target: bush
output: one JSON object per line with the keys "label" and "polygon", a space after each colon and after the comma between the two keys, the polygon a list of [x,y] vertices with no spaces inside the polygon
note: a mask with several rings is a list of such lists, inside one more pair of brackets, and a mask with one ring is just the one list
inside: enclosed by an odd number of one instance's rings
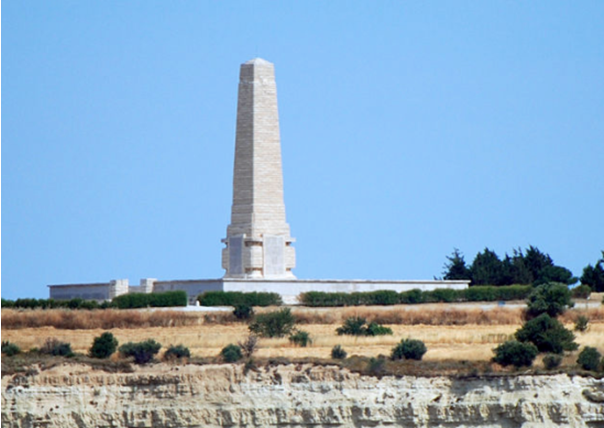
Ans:
{"label": "bush", "polygon": [[379,355],[377,358],[373,357],[371,357],[368,363],[367,368],[368,373],[376,375],[380,374],[384,372],[384,368],[386,361],[386,359],[383,355]]}
{"label": "bush", "polygon": [[571,331],[567,329],[556,319],[550,317],[547,313],[543,313],[538,317],[526,322],[515,334],[516,339],[521,342],[530,342],[534,344],[540,352],[547,352],[560,354],[564,351],[571,351],[579,348],[574,341],[575,336]]}
{"label": "bush", "polygon": [[592,291],[590,286],[583,284],[573,288],[571,291],[571,295],[574,299],[575,298],[585,299],[589,297]]}
{"label": "bush", "polygon": [[118,340],[109,332],[104,332],[100,337],[95,337],[91,348],[89,352],[91,357],[98,358],[107,358],[113,354],[116,350],[118,345]]}
{"label": "bush", "polygon": [[253,308],[250,306],[246,304],[240,304],[236,305],[233,311],[233,315],[239,320],[245,321],[250,319],[253,317],[254,313]]}
{"label": "bush", "polygon": [[2,341],[1,344],[1,352],[7,356],[10,357],[18,354],[22,352],[21,351],[19,347],[15,344],[8,341]]}
{"label": "bush", "polygon": [[439,289],[428,291],[423,291],[416,289],[398,293],[391,290],[384,290],[369,292],[357,292],[353,293],[335,292],[331,293],[325,292],[308,292],[300,294],[300,300],[303,305],[310,307],[327,307],[373,305],[418,304],[432,302],[494,301],[525,300],[532,290],[532,286],[512,285],[510,286],[474,286],[467,289]]}
{"label": "bush", "polygon": [[247,337],[245,341],[238,342],[238,346],[240,347],[242,352],[245,357],[250,358],[257,349],[258,345],[258,337],[252,334]]}
{"label": "bush", "polygon": [[332,348],[331,353],[331,358],[334,359],[345,359],[347,356],[347,352],[340,346],[342,345],[337,345]]}
{"label": "bush", "polygon": [[362,317],[350,317],[345,320],[344,324],[336,329],[336,333],[339,335],[345,335],[362,336],[366,335],[366,329],[365,325],[366,323],[366,319]]}
{"label": "bush", "polygon": [[562,361],[562,356],[554,354],[548,354],[543,358],[543,362],[546,369],[550,370],[559,367]]}
{"label": "bush", "polygon": [[503,366],[512,365],[516,367],[531,366],[539,351],[536,346],[531,343],[526,343],[515,341],[507,341],[500,345],[494,349],[495,356],[493,357],[493,361]]}
{"label": "bush", "polygon": [[580,332],[586,332],[589,326],[589,318],[583,315],[580,315],[575,322],[575,325],[574,330]]}
{"label": "bush", "polygon": [[581,352],[578,357],[577,362],[584,370],[597,371],[599,367],[600,363],[601,355],[596,348],[586,346]]}
{"label": "bush", "polygon": [[393,333],[392,329],[376,323],[375,322],[371,322],[367,327],[366,331],[366,335],[369,336],[390,335],[394,334]]}
{"label": "bush", "polygon": [[239,305],[256,306],[264,307],[269,306],[279,306],[283,304],[280,295],[277,293],[261,292],[248,292],[250,293],[240,292],[209,291],[203,293],[196,298],[202,306],[235,306]]}
{"label": "bush", "polygon": [[125,357],[133,357],[136,364],[145,364],[151,361],[161,348],[161,344],[152,339],[141,342],[129,342],[123,345],[119,348],[119,352]]}
{"label": "bush", "polygon": [[392,349],[391,358],[393,360],[410,359],[417,360],[421,360],[423,356],[427,351],[427,349],[425,345],[422,341],[413,339],[404,339]]}
{"label": "bush", "polygon": [[118,296],[112,300],[111,305],[119,309],[126,309],[152,307],[164,307],[187,306],[188,302],[188,297],[186,292],[181,290],[156,293],[131,293]]}
{"label": "bush", "polygon": [[546,313],[551,317],[555,317],[563,313],[569,307],[573,306],[571,299],[571,293],[566,284],[550,282],[537,286],[529,296],[527,300],[527,315],[529,318],[538,316],[542,314]]}
{"label": "bush", "polygon": [[253,323],[249,325],[249,331],[262,337],[274,338],[272,337],[283,337],[291,333],[295,324],[295,320],[289,308],[285,308],[279,311],[265,313],[257,315]]}
{"label": "bush", "polygon": [[418,289],[413,289],[408,291],[399,293],[399,303],[404,304],[419,304],[424,302],[424,295],[422,291]]}
{"label": "bush", "polygon": [[221,350],[221,355],[223,360],[228,363],[232,363],[238,361],[242,358],[242,352],[239,346],[233,344],[229,344]]}
{"label": "bush", "polygon": [[2,308],[43,309],[65,308],[72,309],[96,309],[100,307],[97,301],[93,300],[85,300],[81,298],[76,298],[69,300],[39,299],[31,298],[21,298],[14,301],[2,299]]}
{"label": "bush", "polygon": [[339,335],[368,336],[389,335],[393,334],[392,330],[389,328],[373,322],[366,326],[366,319],[362,317],[350,317],[345,320],[344,324],[336,329],[336,333]]}
{"label": "bush", "polygon": [[306,347],[313,342],[310,338],[310,334],[307,331],[299,330],[294,333],[294,334],[290,335],[289,340],[292,344],[302,347]]}
{"label": "bush", "polygon": [[2,298],[1,299],[1,308],[13,308],[15,303],[14,301]]}
{"label": "bush", "polygon": [[55,356],[59,356],[70,357],[74,356],[70,343],[62,342],[55,338],[48,338],[40,350],[41,353]]}
{"label": "bush", "polygon": [[170,345],[164,354],[163,358],[168,361],[173,360],[184,358],[190,358],[190,350],[182,344],[180,345]]}

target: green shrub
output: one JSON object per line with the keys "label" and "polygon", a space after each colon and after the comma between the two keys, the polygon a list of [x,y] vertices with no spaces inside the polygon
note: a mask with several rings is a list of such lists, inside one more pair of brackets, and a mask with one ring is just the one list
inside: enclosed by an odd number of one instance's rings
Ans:
{"label": "green shrub", "polygon": [[8,341],[2,341],[1,344],[1,352],[7,356],[10,357],[21,353],[21,351],[19,347],[15,344]]}
{"label": "green shrub", "polygon": [[104,332],[100,337],[95,337],[91,348],[89,352],[91,357],[98,358],[107,358],[113,354],[116,350],[118,345],[118,340],[109,332]]}
{"label": "green shrub", "polygon": [[370,325],[366,325],[366,319],[362,317],[350,317],[345,320],[344,324],[336,329],[336,333],[339,335],[368,336],[389,335],[393,334],[391,329],[371,321]]}
{"label": "green shrub", "polygon": [[164,354],[163,359],[169,361],[184,358],[190,358],[190,350],[182,344],[180,345],[170,345]]}
{"label": "green shrub", "polygon": [[246,304],[237,304],[234,309],[233,312],[234,316],[239,320],[245,321],[250,319],[254,316],[254,311],[252,307]]}
{"label": "green shrub", "polygon": [[11,308],[36,309],[53,309],[57,308],[80,309],[95,309],[99,308],[98,302],[94,300],[85,300],[81,298],[76,298],[69,300],[39,299],[31,298],[21,298],[14,301],[2,299],[2,307]]}
{"label": "green shrub", "polygon": [[1,299],[1,308],[13,308],[15,304],[15,302],[14,301],[2,298]]}
{"label": "green shrub", "polygon": [[413,339],[404,339],[392,349],[391,356],[391,360],[411,359],[416,360],[421,360],[423,356],[427,351],[427,349],[425,345],[422,341]]}
{"label": "green shrub", "polygon": [[601,355],[596,348],[586,346],[580,353],[578,357],[577,362],[584,370],[597,371],[599,367],[600,363]]}
{"label": "green shrub", "polygon": [[503,366],[512,365],[516,367],[531,366],[539,351],[536,346],[531,343],[526,343],[515,341],[508,341],[503,343],[494,349],[495,356],[493,357],[493,361]]}
{"label": "green shrub", "polygon": [[573,288],[571,291],[571,296],[574,298],[585,299],[589,297],[592,291],[590,286],[588,285],[583,284]]}
{"label": "green shrub", "polygon": [[534,344],[540,352],[546,352],[560,354],[564,351],[571,351],[579,348],[574,341],[575,336],[572,332],[564,327],[557,319],[550,317],[546,312],[537,317],[525,323],[515,334],[516,339],[521,342],[530,342]]}
{"label": "green shrub", "polygon": [[546,369],[550,370],[559,367],[562,361],[562,356],[554,354],[548,354],[543,358],[543,362]]}
{"label": "green shrub", "polygon": [[125,357],[133,357],[136,364],[145,364],[151,361],[161,348],[161,344],[152,339],[141,342],[129,342],[119,347],[119,352]]}
{"label": "green shrub", "polygon": [[242,358],[242,352],[239,346],[233,344],[229,344],[221,350],[221,355],[223,360],[228,363],[232,363],[238,361]]}
{"label": "green shrub", "polygon": [[369,336],[390,335],[394,334],[393,333],[392,329],[379,324],[374,322],[371,322],[367,327],[366,331],[366,335]]}
{"label": "green shrub", "polygon": [[254,321],[249,326],[249,331],[262,337],[274,338],[272,337],[283,337],[291,333],[294,327],[295,320],[289,308],[285,308],[278,311],[265,313],[257,315]]}
{"label": "green shrub", "polygon": [[75,355],[72,351],[70,343],[62,342],[55,338],[48,338],[40,350],[41,353],[50,355],[57,356],[71,357]]}
{"label": "green shrub", "polygon": [[347,356],[347,352],[340,346],[342,345],[337,345],[332,348],[331,353],[331,358],[334,359],[345,359]]}
{"label": "green shrub", "polygon": [[573,306],[571,299],[571,293],[566,284],[550,282],[537,286],[528,297],[527,302],[527,315],[529,318],[536,317],[542,314],[546,313],[551,317],[555,317],[563,313],[569,307]]}
{"label": "green shrub", "polygon": [[575,325],[574,330],[580,332],[586,332],[589,326],[589,318],[583,315],[580,315],[575,322]]}
{"label": "green shrub", "polygon": [[408,291],[399,293],[399,303],[404,304],[417,304],[424,303],[424,295],[422,291],[418,289],[413,289]]}
{"label": "green shrub", "polygon": [[366,319],[362,317],[350,317],[345,320],[344,324],[336,329],[336,334],[340,335],[366,336]]}
{"label": "green shrub", "polygon": [[196,298],[202,306],[234,306],[241,305],[265,307],[268,306],[278,306],[282,305],[282,301],[280,295],[277,293],[261,292],[248,292],[250,293],[240,292],[209,291],[203,293]]}
{"label": "green shrub", "polygon": [[118,296],[112,300],[112,306],[113,306],[119,309],[126,309],[152,307],[164,307],[187,306],[188,300],[187,292],[180,290],[157,293],[131,293]]}
{"label": "green shrub", "polygon": [[376,375],[381,374],[384,372],[385,367],[386,359],[383,355],[379,355],[376,359],[376,357],[371,357],[367,365],[367,372],[370,374]]}
{"label": "green shrub", "polygon": [[533,288],[530,286],[512,285],[510,286],[474,286],[467,289],[439,289],[428,291],[423,291],[415,289],[398,293],[391,290],[381,290],[377,291],[348,293],[340,292],[308,292],[300,294],[300,300],[303,305],[310,307],[327,307],[375,305],[415,304],[433,302],[493,301],[525,300]]}
{"label": "green shrub", "polygon": [[463,290],[447,289],[434,289],[436,290],[425,291],[424,293],[426,297],[424,299],[425,302],[443,302],[447,303],[460,301],[465,300],[462,295],[464,294]]}
{"label": "green shrub", "polygon": [[307,331],[299,330],[293,334],[289,336],[289,341],[293,344],[302,347],[306,347],[313,342],[310,338],[310,334]]}

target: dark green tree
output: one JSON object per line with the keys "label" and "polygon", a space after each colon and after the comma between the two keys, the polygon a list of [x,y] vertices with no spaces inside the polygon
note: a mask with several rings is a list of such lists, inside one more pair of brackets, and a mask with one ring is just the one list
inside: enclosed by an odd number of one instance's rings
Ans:
{"label": "dark green tree", "polygon": [[101,336],[95,337],[92,345],[89,351],[91,357],[98,358],[107,358],[113,354],[116,350],[118,345],[118,340],[114,337],[112,333],[108,332],[104,332]]}
{"label": "dark green tree", "polygon": [[427,351],[425,344],[420,340],[413,339],[407,338],[409,339],[404,339],[393,348],[391,352],[391,359],[394,360],[410,359],[417,360],[421,360],[423,356]]}
{"label": "dark green tree", "polygon": [[470,268],[472,283],[472,285],[502,285],[503,264],[495,252],[485,248],[483,252],[477,254]]}
{"label": "dark green tree", "polygon": [[543,284],[536,287],[527,298],[527,317],[532,318],[545,313],[552,317],[556,317],[564,312],[568,308],[574,306],[571,297],[571,292],[566,284],[552,282]]}
{"label": "dark green tree", "polygon": [[248,326],[250,332],[259,336],[268,338],[281,337],[288,335],[293,331],[295,323],[295,319],[289,308],[285,308],[278,311],[265,313],[257,315],[254,321]]}
{"label": "dark green tree", "polygon": [[448,261],[444,266],[443,276],[445,280],[458,280],[471,279],[471,274],[470,270],[466,265],[463,254],[456,248],[455,248],[452,254],[446,257]]}
{"label": "dark green tree", "polygon": [[531,283],[537,280],[541,277],[541,273],[547,266],[554,266],[553,261],[549,255],[541,252],[538,248],[531,245],[526,251],[524,258],[524,262],[531,275]]}
{"label": "dark green tree", "polygon": [[581,352],[578,357],[577,362],[584,370],[597,371],[600,365],[601,355],[596,348],[586,346]]}
{"label": "dark green tree", "polygon": [[223,360],[228,363],[233,363],[238,361],[243,358],[242,349],[238,346],[233,344],[229,344],[221,350],[221,355]]}
{"label": "dark green tree", "polygon": [[518,342],[518,341],[513,340],[511,341],[506,341],[493,350],[495,354],[493,361],[503,366],[513,365],[516,367],[531,366],[539,351],[536,346],[531,343]]}
{"label": "dark green tree", "polygon": [[587,285],[595,292],[604,292],[604,251],[602,251],[602,258],[598,260],[593,267],[590,263],[583,269],[583,273],[580,279],[581,283]]}
{"label": "dark green tree", "polygon": [[557,319],[550,317],[546,312],[539,316],[525,323],[515,334],[516,339],[521,342],[530,342],[534,344],[541,353],[548,353],[561,354],[565,351],[577,350],[578,346],[574,341],[575,337],[573,333],[562,325]]}
{"label": "dark green tree", "polygon": [[145,364],[151,361],[161,348],[161,344],[152,339],[141,342],[129,342],[119,347],[119,352],[125,357],[133,357],[136,364]]}
{"label": "dark green tree", "polygon": [[532,284],[533,280],[532,274],[527,267],[524,258],[524,254],[520,248],[515,250],[514,248],[512,256],[506,255],[503,261],[503,281],[506,285],[519,284],[527,285],[528,284]]}

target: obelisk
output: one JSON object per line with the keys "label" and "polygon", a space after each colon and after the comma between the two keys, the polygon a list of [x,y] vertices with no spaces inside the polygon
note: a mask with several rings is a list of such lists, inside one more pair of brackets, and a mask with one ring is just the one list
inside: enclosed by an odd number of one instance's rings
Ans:
{"label": "obelisk", "polygon": [[257,57],[241,65],[238,95],[235,156],[233,184],[233,200],[231,214],[231,222],[227,229],[227,237],[223,241],[226,245],[222,252],[222,266],[226,270],[224,278],[262,279],[266,278],[281,279],[295,278],[291,270],[295,267],[295,250],[291,244],[295,241],[290,236],[290,229],[285,217],[279,124],[276,87],[273,64]]}

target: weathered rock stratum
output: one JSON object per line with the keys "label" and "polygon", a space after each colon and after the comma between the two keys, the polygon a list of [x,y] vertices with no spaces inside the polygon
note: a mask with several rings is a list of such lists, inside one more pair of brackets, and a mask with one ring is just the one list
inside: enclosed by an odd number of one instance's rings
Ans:
{"label": "weathered rock stratum", "polygon": [[380,379],[353,373],[335,366],[290,365],[270,366],[245,373],[242,365],[185,365],[177,366],[162,364],[139,368],[133,373],[109,373],[94,370],[87,366],[71,364],[56,367],[46,370],[2,377],[2,427],[18,428],[23,427],[204,427],[245,426],[316,427],[329,426],[380,427],[387,426],[420,427],[604,427],[604,380],[569,375],[497,377],[460,379],[445,377],[384,377]]}

